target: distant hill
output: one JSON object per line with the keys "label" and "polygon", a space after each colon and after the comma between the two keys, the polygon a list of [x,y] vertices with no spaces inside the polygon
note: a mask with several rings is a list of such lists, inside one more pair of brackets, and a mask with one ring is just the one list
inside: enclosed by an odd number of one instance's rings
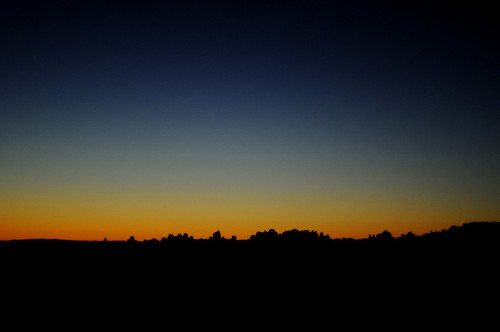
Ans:
{"label": "distant hill", "polygon": [[321,321],[328,321],[342,310],[348,315],[352,313],[387,315],[398,313],[398,319],[407,316],[409,322],[436,319],[431,313],[438,313],[448,324],[460,322],[462,314],[468,317],[476,310],[486,313],[496,308],[493,301],[500,297],[498,262],[500,255],[500,222],[473,222],[417,236],[410,233],[396,238],[384,231],[364,239],[332,239],[312,231],[290,230],[280,234],[272,230],[257,233],[248,240],[223,239],[217,231],[208,239],[194,239],[186,235],[171,236],[158,240],[136,241],[133,237],[123,241],[77,241],[50,239],[0,241],[1,282],[7,295],[4,299],[13,314],[18,314],[17,307],[31,314],[43,312],[47,315],[61,312],[78,317],[78,321],[88,319],[90,307],[108,316],[111,311],[133,317],[139,313],[160,311],[161,318],[175,310],[188,313],[214,311],[222,316],[227,312],[239,313],[251,321],[256,313],[262,318],[269,314],[278,315],[281,311],[297,313],[287,316],[288,323],[295,323],[295,317],[309,311],[314,318],[322,311]]}
{"label": "distant hill", "polygon": [[496,249],[500,243],[500,222],[490,221],[467,222],[460,226],[452,226],[447,229],[416,235],[410,232],[395,238],[387,229],[363,239],[341,238],[332,238],[316,231],[292,229],[279,233],[273,229],[258,232],[246,240],[226,239],[217,231],[207,239],[196,239],[186,234],[170,235],[159,239],[154,239],[138,241],[132,235],[128,240],[112,241],[105,240],[99,241],[82,241],[51,239],[35,239],[0,241],[0,257],[5,259],[17,257],[64,257],[90,257],[99,258],[105,255],[123,256],[128,255],[141,255],[145,257],[168,254],[181,256],[197,254],[201,256],[216,251],[218,255],[229,255],[236,252],[246,255],[255,254],[263,251],[269,254],[276,250],[300,251],[315,251],[315,254],[324,258],[333,253],[338,254],[341,249],[344,255],[361,251],[370,256],[370,251],[376,248],[395,249],[394,253],[412,249],[422,252],[440,247],[455,248],[489,247]]}
{"label": "distant hill", "polygon": [[137,243],[141,242],[149,244],[164,243],[195,242],[216,241],[248,241],[253,242],[268,241],[283,241],[287,242],[300,241],[324,241],[347,242],[362,242],[366,240],[395,240],[399,241],[414,240],[483,240],[488,241],[500,238],[500,222],[494,221],[475,221],[465,223],[459,226],[453,225],[447,229],[443,229],[439,231],[432,231],[419,235],[409,232],[398,237],[393,236],[389,231],[384,230],[379,233],[361,239],[345,238],[333,238],[320,232],[313,230],[304,230],[292,229],[284,231],[281,234],[274,229],[270,229],[265,231],[258,231],[247,239],[243,240],[237,239],[233,237],[229,239],[222,237],[220,231],[216,231],[208,238],[195,238],[186,233],[174,235],[170,233],[167,237],[163,237],[159,240],[155,238],[139,241],[132,235],[127,240],[109,241],[105,238],[101,241],[87,241],[39,238],[33,239],[0,241],[1,248],[7,247],[9,242],[18,245],[21,243],[32,245],[36,244],[41,246],[46,245],[51,246],[55,244],[66,245],[69,243],[88,243],[111,242],[116,243],[120,242]]}

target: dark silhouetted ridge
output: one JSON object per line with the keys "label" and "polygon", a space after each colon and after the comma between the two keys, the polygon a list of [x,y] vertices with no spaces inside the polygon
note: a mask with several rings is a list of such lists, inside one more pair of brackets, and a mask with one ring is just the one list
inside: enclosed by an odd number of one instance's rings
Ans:
{"label": "dark silhouetted ridge", "polygon": [[[186,234],[172,235],[158,239],[138,241],[132,236],[124,241],[77,241],[49,239],[14,240],[0,242],[0,257],[2,264],[2,284],[6,289],[8,308],[31,308],[30,312],[47,312],[49,302],[61,312],[84,319],[89,302],[92,308],[108,315],[112,312],[134,317],[147,308],[148,316],[155,311],[161,317],[174,311],[205,313],[214,312],[243,316],[249,322],[285,311],[290,319],[304,315],[310,318],[320,316],[327,320],[335,313],[355,311],[359,315],[390,313],[415,322],[444,319],[444,312],[452,312],[448,327],[464,317],[469,318],[493,314],[499,294],[500,222],[472,222],[419,236],[409,233],[396,238],[386,230],[363,239],[333,238],[314,231],[292,230],[279,233],[272,229],[260,232],[246,240],[224,239],[217,230],[209,239],[195,239]],[[279,324],[291,324],[289,319]],[[483,318],[479,323],[489,321]]]}

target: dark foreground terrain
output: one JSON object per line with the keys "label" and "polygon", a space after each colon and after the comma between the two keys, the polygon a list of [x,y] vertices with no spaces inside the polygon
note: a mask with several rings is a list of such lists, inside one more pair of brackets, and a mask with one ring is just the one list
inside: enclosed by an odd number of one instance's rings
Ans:
{"label": "dark foreground terrain", "polygon": [[409,234],[396,238],[386,231],[362,240],[319,238],[315,232],[293,230],[280,235],[273,231],[259,233],[247,240],[226,239],[214,236],[208,239],[194,239],[184,236],[170,236],[161,240],[136,241],[133,237],[126,241],[72,241],[43,239],[0,242],[4,312],[4,318],[25,317],[16,321],[19,327],[31,322],[29,317],[54,324],[70,319],[72,323],[85,324],[98,320],[112,325],[141,320],[146,324],[153,322],[177,322],[187,327],[236,324],[238,329],[263,321],[284,327],[308,322],[309,328],[347,323],[352,327],[368,325],[397,325],[398,320],[413,326],[432,321],[442,329],[460,325],[482,330],[481,326],[498,325],[500,293],[500,222],[476,222],[420,236]]}

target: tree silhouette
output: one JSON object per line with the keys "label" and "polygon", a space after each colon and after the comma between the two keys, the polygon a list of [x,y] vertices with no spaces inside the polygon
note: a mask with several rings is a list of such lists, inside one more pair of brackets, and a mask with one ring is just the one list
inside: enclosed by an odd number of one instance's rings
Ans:
{"label": "tree silhouette", "polygon": [[216,240],[221,240],[222,238],[221,234],[219,230],[215,231],[217,232],[214,232],[211,239]]}

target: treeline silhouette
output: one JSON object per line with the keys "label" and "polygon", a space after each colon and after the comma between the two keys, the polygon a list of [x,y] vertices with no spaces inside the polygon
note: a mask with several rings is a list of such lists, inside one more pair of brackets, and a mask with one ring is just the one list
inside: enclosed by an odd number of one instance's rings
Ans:
{"label": "treeline silhouette", "polygon": [[[3,300],[16,314],[16,309],[32,315],[43,312],[46,318],[55,313],[79,321],[96,321],[97,312],[104,318],[114,314],[115,321],[147,316],[150,320],[153,311],[160,317],[175,317],[175,312],[192,315],[211,313],[247,324],[257,321],[264,324],[285,314],[286,320],[277,322],[281,328],[287,325],[294,327],[298,319],[307,318],[310,330],[316,322],[342,319],[344,314],[373,315],[375,320],[389,313],[416,326],[421,321],[446,322],[446,328],[462,324],[465,318],[483,317],[475,322],[476,330],[483,323],[491,324],[497,310],[495,302],[500,294],[498,264],[500,256],[500,222],[472,222],[420,235],[409,233],[396,237],[386,230],[363,239],[335,238],[314,231],[293,229],[279,233],[273,229],[258,232],[246,240],[225,239],[218,230],[206,239],[196,239],[186,234],[169,235],[160,239],[136,240],[134,236],[121,241],[78,241],[50,239],[0,241],[1,283],[4,287]],[[3,317],[10,317],[7,310]]]}
{"label": "treeline silhouette", "polygon": [[111,241],[81,241],[50,239],[32,239],[4,241],[0,242],[0,257],[5,267],[12,266],[19,270],[33,268],[50,272],[62,268],[86,268],[90,271],[127,272],[132,266],[135,270],[150,271],[154,270],[161,273],[174,271],[189,274],[189,271],[196,270],[220,274],[246,270],[282,273],[297,269],[315,271],[327,276],[333,271],[357,271],[361,269],[391,271],[409,269],[419,266],[423,269],[436,271],[445,269],[448,265],[451,269],[473,268],[490,268],[500,256],[500,222],[484,222],[469,222],[469,223],[419,235],[409,233],[396,237],[386,230],[363,239],[335,238],[310,230],[288,230],[278,234],[274,229],[259,231],[248,239],[238,241],[234,236],[226,240],[218,230],[207,239],[196,239],[186,234],[169,235],[160,239],[146,239],[139,241],[132,235],[127,240]]}
{"label": "treeline silhouette", "polygon": [[291,249],[295,247],[304,250],[311,248],[320,248],[327,253],[329,248],[337,250],[344,248],[354,249],[383,247],[388,248],[388,244],[394,244],[398,248],[416,246],[421,250],[425,250],[427,246],[434,248],[438,246],[448,246],[448,248],[456,248],[463,246],[469,249],[488,246],[495,248],[500,242],[500,222],[492,221],[478,221],[465,223],[459,227],[455,225],[438,231],[432,231],[419,235],[409,232],[396,237],[386,230],[361,239],[345,238],[334,238],[314,230],[303,230],[293,229],[284,231],[280,233],[273,229],[258,231],[247,239],[239,240],[234,236],[225,239],[217,229],[209,238],[195,238],[187,233],[171,234],[160,239],[153,238],[139,241],[132,235],[126,240],[118,240],[108,241],[106,237],[101,241],[90,241],[51,239],[32,239],[0,241],[0,254],[2,259],[13,257],[35,255],[78,255],[108,253],[115,249],[119,252],[126,253],[140,252],[154,254],[155,250],[181,248],[176,254],[188,253],[190,249],[203,249],[216,248],[221,254],[223,249],[230,251],[240,249],[258,250],[260,248],[282,248]]}

